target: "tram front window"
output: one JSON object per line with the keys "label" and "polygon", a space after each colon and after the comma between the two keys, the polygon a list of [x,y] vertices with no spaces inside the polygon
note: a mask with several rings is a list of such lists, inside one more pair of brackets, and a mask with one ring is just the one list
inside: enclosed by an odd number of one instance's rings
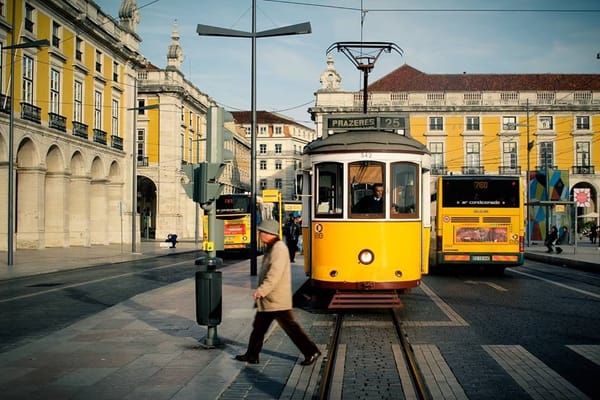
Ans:
{"label": "tram front window", "polygon": [[338,218],[342,216],[343,180],[343,165],[340,163],[322,163],[317,165],[315,170],[317,175],[317,192],[315,198],[315,206],[317,216],[332,218]]}
{"label": "tram front window", "polygon": [[350,217],[355,218],[382,218],[384,215],[386,201],[384,179],[385,164],[380,162],[365,161],[354,162],[349,164],[348,169],[350,186],[349,190],[350,212]]}
{"label": "tram front window", "polygon": [[392,203],[391,214],[392,218],[396,218],[413,217],[418,216],[418,193],[416,189],[418,182],[417,165],[408,163],[393,163],[391,170],[391,189]]}

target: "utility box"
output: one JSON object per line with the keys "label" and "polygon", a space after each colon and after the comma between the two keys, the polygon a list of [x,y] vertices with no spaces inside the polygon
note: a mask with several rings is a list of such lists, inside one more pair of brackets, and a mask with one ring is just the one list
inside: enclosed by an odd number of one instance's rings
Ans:
{"label": "utility box", "polygon": [[198,325],[215,326],[222,322],[222,275],[220,271],[197,271],[195,275],[196,291],[196,316]]}

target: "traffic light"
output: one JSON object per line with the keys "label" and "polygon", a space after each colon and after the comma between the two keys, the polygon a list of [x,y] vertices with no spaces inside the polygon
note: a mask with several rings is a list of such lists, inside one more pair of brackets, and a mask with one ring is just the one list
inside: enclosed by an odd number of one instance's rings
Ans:
{"label": "traffic light", "polygon": [[225,149],[224,142],[233,139],[233,133],[224,127],[226,122],[233,122],[233,118],[232,114],[226,111],[222,107],[211,107],[207,116],[207,124],[208,128],[206,152],[206,161],[213,163],[222,163],[231,161],[233,158],[233,154],[230,150]]}
{"label": "traffic light", "polygon": [[193,198],[195,202],[196,201],[194,197],[195,189],[195,185],[196,185],[194,177],[195,165],[193,164],[186,164],[182,165],[182,169],[188,179],[188,183],[182,184],[186,193],[189,198]]}
{"label": "traffic light", "polygon": [[194,201],[203,204],[212,203],[220,195],[223,185],[218,180],[224,168],[225,164],[223,163],[208,163],[200,163],[194,171],[194,193],[193,197]]}

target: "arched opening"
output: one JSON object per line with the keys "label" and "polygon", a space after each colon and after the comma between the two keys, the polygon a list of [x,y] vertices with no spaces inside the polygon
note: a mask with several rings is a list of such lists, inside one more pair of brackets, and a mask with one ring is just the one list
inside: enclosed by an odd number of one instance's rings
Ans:
{"label": "arched opening", "polygon": [[154,182],[150,178],[143,176],[138,176],[137,189],[138,187],[138,200],[137,198],[138,211],[141,216],[141,234],[144,239],[156,239],[156,222],[157,200],[157,188]]}

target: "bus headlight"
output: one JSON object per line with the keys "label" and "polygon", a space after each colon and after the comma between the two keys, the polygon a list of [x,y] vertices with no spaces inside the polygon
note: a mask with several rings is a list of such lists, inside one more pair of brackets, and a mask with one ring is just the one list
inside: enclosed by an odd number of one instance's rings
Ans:
{"label": "bus headlight", "polygon": [[359,253],[358,257],[359,263],[366,265],[371,264],[374,260],[374,255],[372,251],[367,249],[362,249]]}

